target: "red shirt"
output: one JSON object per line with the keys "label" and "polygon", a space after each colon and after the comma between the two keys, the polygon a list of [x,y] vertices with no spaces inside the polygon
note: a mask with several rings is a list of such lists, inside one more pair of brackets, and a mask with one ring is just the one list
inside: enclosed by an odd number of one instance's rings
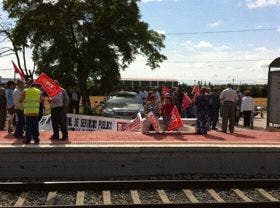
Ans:
{"label": "red shirt", "polygon": [[171,115],[172,110],[174,106],[174,105],[170,103],[166,103],[162,105],[162,114],[169,118]]}

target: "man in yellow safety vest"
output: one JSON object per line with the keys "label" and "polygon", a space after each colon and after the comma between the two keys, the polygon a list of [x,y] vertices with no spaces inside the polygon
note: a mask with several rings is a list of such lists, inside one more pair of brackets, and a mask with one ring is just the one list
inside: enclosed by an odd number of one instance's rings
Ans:
{"label": "man in yellow safety vest", "polygon": [[25,119],[26,119],[25,128],[26,126],[25,138],[26,138],[24,142],[26,144],[30,144],[31,140],[33,139],[35,143],[35,144],[39,144],[39,133],[38,122],[39,110],[40,102],[42,98],[41,95],[41,91],[35,87],[33,82],[32,80],[28,80],[27,84],[27,88],[23,90],[23,93],[21,98],[21,102],[23,102]]}

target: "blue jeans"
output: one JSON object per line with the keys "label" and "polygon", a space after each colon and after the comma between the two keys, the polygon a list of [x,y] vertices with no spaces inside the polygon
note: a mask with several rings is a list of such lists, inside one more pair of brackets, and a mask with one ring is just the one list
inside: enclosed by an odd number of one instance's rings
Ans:
{"label": "blue jeans", "polygon": [[39,143],[39,135],[38,120],[38,116],[26,116],[26,132],[25,134],[26,140],[25,142],[30,144],[32,137],[35,143]]}

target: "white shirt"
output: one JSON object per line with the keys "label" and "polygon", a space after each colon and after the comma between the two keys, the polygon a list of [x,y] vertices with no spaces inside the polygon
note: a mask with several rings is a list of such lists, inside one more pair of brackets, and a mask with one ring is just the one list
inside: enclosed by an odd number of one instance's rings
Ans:
{"label": "white shirt", "polygon": [[246,96],[242,98],[241,108],[241,112],[246,111],[253,111],[254,109],[254,99],[250,96]]}
{"label": "white shirt", "polygon": [[13,96],[15,107],[16,108],[14,109],[23,110],[23,104],[24,103],[20,102],[20,99],[23,93],[23,90],[18,87],[17,86],[13,92]]}

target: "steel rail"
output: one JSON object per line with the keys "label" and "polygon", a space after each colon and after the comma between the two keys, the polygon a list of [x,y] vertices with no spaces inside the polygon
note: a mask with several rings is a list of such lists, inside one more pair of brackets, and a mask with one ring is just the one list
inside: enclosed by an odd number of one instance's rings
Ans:
{"label": "steel rail", "polygon": [[[42,208],[46,207],[57,208],[68,208],[72,207],[75,208],[79,207],[84,208],[82,207],[88,208],[86,207],[101,208],[140,208],[144,207],[157,208],[279,208],[280,204],[280,202],[226,202],[224,203],[181,203],[159,204],[138,204],[116,205],[49,205],[35,206]],[[30,208],[30,206],[21,206],[17,208]]]}
{"label": "steel rail", "polygon": [[280,188],[280,179],[265,179],[249,180],[244,179],[240,180],[137,180],[129,181],[125,180],[121,181],[63,181],[55,182],[57,181],[47,182],[0,182],[0,191],[7,191],[11,192],[16,191],[49,191],[64,190],[68,191],[85,190],[122,190],[141,189],[145,190],[150,189],[181,189],[188,188],[190,189],[225,188]]}

